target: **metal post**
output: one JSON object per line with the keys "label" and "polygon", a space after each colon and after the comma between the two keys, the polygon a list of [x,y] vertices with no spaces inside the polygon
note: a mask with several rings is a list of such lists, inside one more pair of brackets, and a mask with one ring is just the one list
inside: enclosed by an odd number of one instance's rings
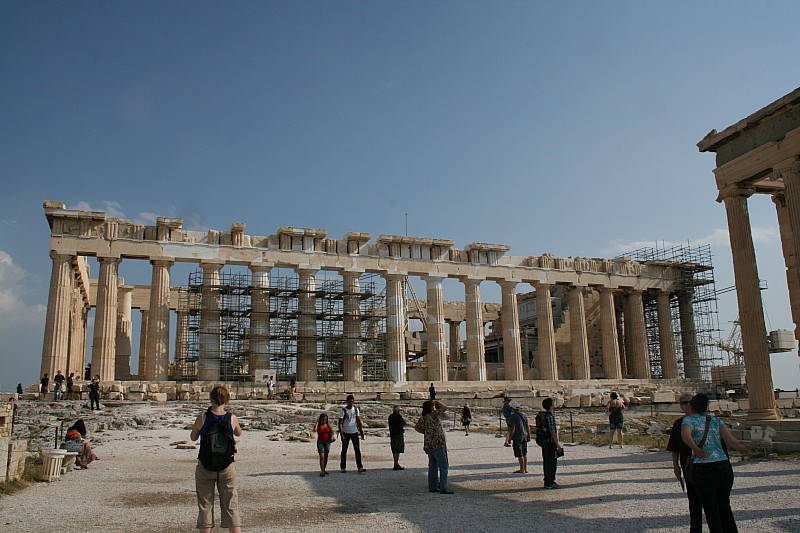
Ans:
{"label": "metal post", "polygon": [[570,420],[571,438],[571,442],[575,443],[574,434],[573,415],[572,411],[570,411]]}

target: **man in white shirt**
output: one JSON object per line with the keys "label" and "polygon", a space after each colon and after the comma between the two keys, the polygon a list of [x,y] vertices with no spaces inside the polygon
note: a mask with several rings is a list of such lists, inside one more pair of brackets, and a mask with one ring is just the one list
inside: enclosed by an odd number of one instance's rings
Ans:
{"label": "man in white shirt", "polygon": [[351,394],[346,397],[346,406],[341,409],[339,415],[339,421],[338,425],[342,443],[340,466],[342,474],[346,472],[346,464],[347,452],[350,442],[352,441],[355,454],[357,468],[359,473],[367,472],[362,463],[359,438],[364,439],[364,434],[359,409],[354,406],[354,396]]}

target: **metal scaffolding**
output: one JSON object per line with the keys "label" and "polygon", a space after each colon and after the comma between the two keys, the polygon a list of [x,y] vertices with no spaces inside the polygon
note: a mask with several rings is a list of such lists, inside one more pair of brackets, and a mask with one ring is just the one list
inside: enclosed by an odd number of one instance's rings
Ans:
{"label": "metal scaffolding", "polygon": [[[712,254],[710,244],[692,246],[691,244],[666,247],[645,247],[622,255],[642,263],[655,263],[666,262],[682,271],[683,289],[670,297],[670,306],[675,344],[680,373],[684,372],[684,350],[688,348],[685,344],[686,339],[693,337],[681,323],[679,309],[679,297],[684,296],[691,299],[694,331],[701,378],[709,382],[711,378],[711,367],[723,364],[722,358],[717,348],[719,333],[717,300],[713,269]],[[662,375],[656,298],[655,294],[645,292],[643,296],[647,337],[651,366],[651,375],[656,378]]]}
{"label": "metal scaffolding", "polygon": [[[252,320],[260,318],[263,323],[269,322],[269,339],[267,356],[270,363],[270,370],[275,372],[278,378],[287,380],[295,377],[297,367],[298,341],[308,340],[301,337],[298,328],[300,287],[298,274],[288,270],[284,275],[280,269],[274,269],[270,274],[269,288],[254,289],[250,271],[236,272],[221,271],[219,285],[204,288],[202,271],[191,272],[187,289],[179,293],[178,314],[184,313],[188,318],[186,327],[176,335],[176,363],[174,369],[176,379],[190,380],[196,378],[196,366],[200,353],[200,331],[204,292],[208,295],[210,289],[219,294],[220,379],[226,381],[249,381],[254,379],[253,370],[249,366],[251,351]],[[316,347],[318,376],[320,381],[343,381],[345,293],[343,280],[337,276],[329,279],[324,272],[316,282],[315,299]],[[356,341],[362,355],[363,381],[382,381],[387,379],[385,352],[386,314],[385,289],[381,277],[376,274],[362,274],[360,278],[359,302],[361,323],[360,335]],[[262,290],[268,294],[269,308],[253,305],[253,290]],[[257,316],[266,312],[269,317]]]}

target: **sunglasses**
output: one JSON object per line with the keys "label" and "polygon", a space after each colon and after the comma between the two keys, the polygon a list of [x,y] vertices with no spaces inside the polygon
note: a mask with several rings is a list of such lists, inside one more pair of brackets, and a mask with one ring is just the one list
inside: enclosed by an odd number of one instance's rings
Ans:
{"label": "sunglasses", "polygon": [[686,405],[690,404],[690,401],[680,401],[680,405]]}

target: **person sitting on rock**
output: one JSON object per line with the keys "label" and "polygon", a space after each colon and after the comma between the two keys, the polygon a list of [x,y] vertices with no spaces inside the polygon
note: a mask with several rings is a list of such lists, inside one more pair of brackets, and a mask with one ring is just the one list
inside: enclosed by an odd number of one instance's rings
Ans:
{"label": "person sitting on rock", "polygon": [[81,435],[77,429],[72,429],[67,431],[66,440],[62,443],[61,448],[71,452],[77,452],[75,463],[79,469],[86,469],[91,462],[98,459],[93,451],[91,446],[87,441],[83,439]]}

